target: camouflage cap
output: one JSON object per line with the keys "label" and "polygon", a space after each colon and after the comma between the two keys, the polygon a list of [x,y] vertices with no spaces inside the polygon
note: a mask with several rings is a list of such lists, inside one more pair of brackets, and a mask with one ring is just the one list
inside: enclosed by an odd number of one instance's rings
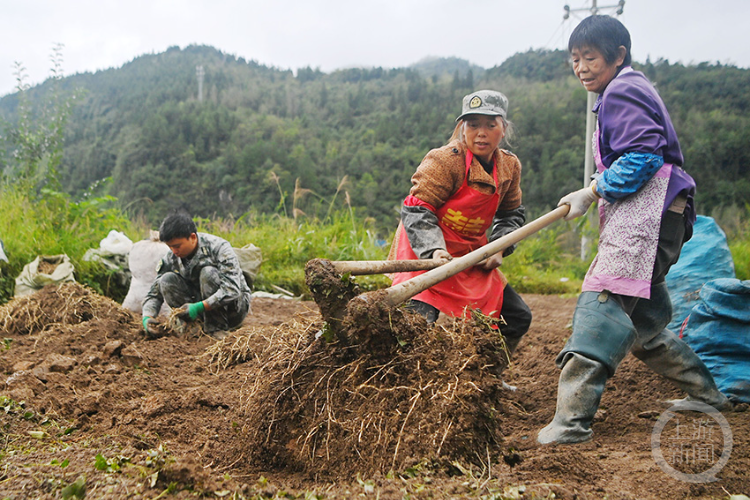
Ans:
{"label": "camouflage cap", "polygon": [[506,117],[508,105],[508,100],[506,96],[500,92],[489,90],[479,90],[464,97],[462,105],[462,114],[455,120],[458,121],[470,114],[477,114]]}

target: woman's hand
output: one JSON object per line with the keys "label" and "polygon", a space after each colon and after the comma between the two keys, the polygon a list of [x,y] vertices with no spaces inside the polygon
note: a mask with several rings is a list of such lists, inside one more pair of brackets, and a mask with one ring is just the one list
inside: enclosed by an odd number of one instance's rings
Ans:
{"label": "woman's hand", "polygon": [[441,260],[446,262],[452,260],[453,257],[446,250],[438,249],[433,252],[432,259],[435,260]]}
{"label": "woman's hand", "polygon": [[566,204],[570,206],[570,209],[568,213],[564,218],[565,221],[569,221],[576,218],[580,217],[586,213],[589,208],[599,197],[596,191],[597,184],[595,179],[589,187],[583,188],[577,191],[570,193],[562,198],[557,205],[558,207]]}
{"label": "woman's hand", "polygon": [[503,260],[502,253],[497,253],[475,265],[486,271],[491,271],[501,266]]}

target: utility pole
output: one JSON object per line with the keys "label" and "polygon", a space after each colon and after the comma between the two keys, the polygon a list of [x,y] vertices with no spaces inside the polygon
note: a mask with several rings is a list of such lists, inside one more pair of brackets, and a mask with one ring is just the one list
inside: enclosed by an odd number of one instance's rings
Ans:
{"label": "utility pole", "polygon": [[[595,130],[595,116],[592,110],[594,106],[596,98],[596,94],[588,91],[587,100],[586,125],[585,156],[583,180],[583,187],[587,187],[590,183],[594,170],[593,145],[593,137]],[[618,4],[601,7],[597,6],[597,0],[592,0],[592,6],[588,8],[571,9],[568,4],[564,6],[565,13],[563,17],[564,21],[570,18],[570,12],[589,11],[591,15],[597,15],[600,9],[616,9],[615,14],[618,16],[622,14],[624,9],[625,0],[619,0]],[[588,238],[584,235],[581,241],[581,259],[585,261],[588,247]]]}
{"label": "utility pole", "polygon": [[198,80],[198,101],[202,103],[203,97],[203,79],[205,75],[204,69],[202,65],[198,65],[200,66],[196,66],[196,72]]}

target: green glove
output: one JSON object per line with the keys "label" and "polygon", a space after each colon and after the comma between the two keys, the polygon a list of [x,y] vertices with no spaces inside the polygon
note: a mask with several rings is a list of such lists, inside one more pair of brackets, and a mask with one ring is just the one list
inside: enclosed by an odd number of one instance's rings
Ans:
{"label": "green glove", "polygon": [[142,319],[142,324],[145,332],[148,333],[149,333],[148,326],[149,320],[153,318],[146,316],[145,315]]}
{"label": "green glove", "polygon": [[180,316],[188,316],[191,321],[194,321],[198,316],[204,312],[205,308],[204,304],[201,300],[200,302],[191,303],[183,305],[179,313]]}

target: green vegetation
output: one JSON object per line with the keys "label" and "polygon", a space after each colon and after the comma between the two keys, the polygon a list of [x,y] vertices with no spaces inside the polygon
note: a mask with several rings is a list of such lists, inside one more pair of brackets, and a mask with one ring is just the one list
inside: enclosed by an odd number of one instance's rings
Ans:
{"label": "green vegetation", "polygon": [[[501,89],[510,99],[509,117],[518,131],[511,147],[524,164],[523,188],[526,207],[540,212],[552,208],[560,197],[581,184],[585,138],[585,90],[574,78],[564,51],[533,50],[515,55],[487,71],[454,58],[422,61],[408,68],[352,68],[326,73],[307,67],[292,71],[268,67],[203,46],[191,46],[138,57],[121,68],[48,80],[45,84],[0,99],[0,117],[21,128],[29,117],[66,117],[49,123],[65,124],[64,151],[58,165],[60,190],[77,197],[86,192],[94,182],[112,177],[100,193],[115,196],[129,215],[142,217],[156,225],[171,209],[184,208],[201,218],[235,218],[247,212],[278,214],[282,197],[300,187],[328,197],[345,177],[352,207],[364,218],[372,217],[382,238],[396,225],[396,209],[408,192],[410,175],[429,149],[442,145],[451,134],[462,96],[478,88]],[[668,107],[683,146],[686,169],[698,180],[698,208],[703,215],[722,207],[750,203],[750,154],[745,146],[750,140],[750,70],[717,64],[681,65],[662,60],[635,65],[656,83]],[[44,113],[46,102],[74,95],[75,107],[59,106],[57,114]],[[295,207],[307,214],[318,201],[315,196],[308,196]],[[198,95],[197,65],[204,67],[203,95]],[[17,149],[6,146],[5,164],[10,165]],[[49,137],[59,137],[59,126],[49,127]]]}
{"label": "green vegetation", "polygon": [[[137,242],[171,210],[184,208],[196,217],[200,230],[223,236],[237,247],[252,243],[262,249],[264,262],[254,288],[276,293],[278,286],[296,295],[306,294],[304,264],[315,256],[335,260],[375,260],[385,258],[398,218],[398,207],[409,189],[409,178],[426,152],[448,140],[463,95],[477,88],[497,88],[509,95],[516,136],[511,148],[522,159],[524,203],[535,217],[551,209],[562,195],[580,186],[583,160],[585,92],[572,76],[563,51],[528,51],[486,70],[455,59],[424,60],[410,68],[345,69],[328,74],[306,67],[294,73],[235,58],[209,47],[194,46],[136,58],[121,68],[63,78],[60,48],[54,49],[52,77],[40,87],[28,88],[22,65],[17,65],[18,92],[0,99],[2,139],[0,150],[0,233],[11,263],[0,263],[0,304],[12,296],[15,276],[38,255],[68,254],[76,269],[76,279],[119,301],[126,293],[101,264],[83,261],[83,255],[115,228]],[[748,174],[750,131],[750,70],[720,65],[683,66],[661,61],[636,65],[658,85],[681,137],[688,171],[698,180],[698,212],[713,215],[727,232],[739,279],[750,279],[750,178]],[[560,222],[521,243],[501,268],[520,292],[576,293],[590,261],[580,260],[580,231],[594,238],[594,231]],[[387,277],[357,277],[365,289],[388,285]],[[197,95],[196,65],[205,67],[204,95]]]}

